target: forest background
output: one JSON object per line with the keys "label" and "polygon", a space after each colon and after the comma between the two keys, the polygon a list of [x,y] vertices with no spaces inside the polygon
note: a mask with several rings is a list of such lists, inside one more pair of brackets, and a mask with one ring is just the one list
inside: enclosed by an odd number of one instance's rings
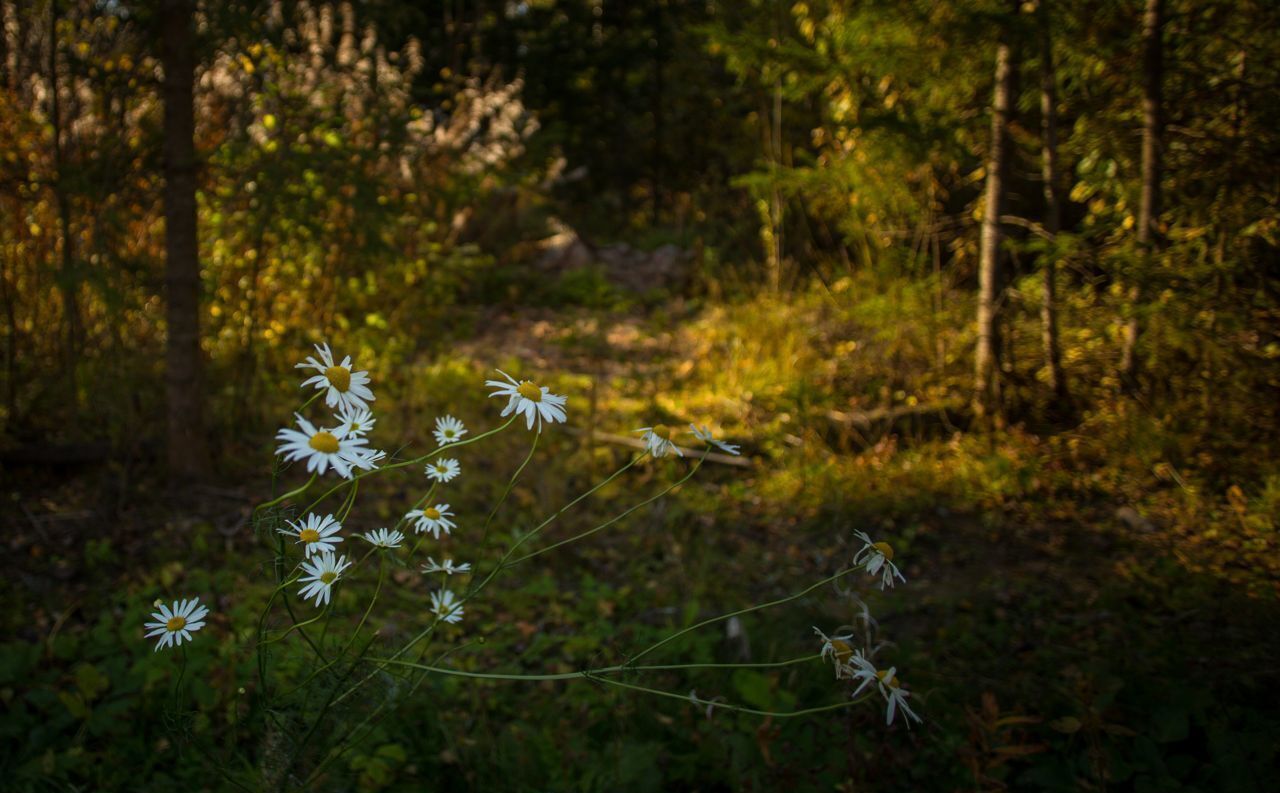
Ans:
{"label": "forest background", "polygon": [[[722,713],[574,683],[441,682],[392,714],[311,783],[323,789],[736,790],[1280,790],[1276,709],[1280,403],[1280,6],[1261,0],[848,0],[611,0],[287,2],[5,0],[0,7],[0,457],[5,494],[0,768],[17,790],[222,788],[184,745],[212,741],[252,775],[272,749],[242,716],[247,621],[268,592],[249,510],[271,495],[273,436],[300,401],[294,365],[325,340],[375,376],[379,429],[407,444],[427,443],[434,416],[449,412],[480,428],[493,421],[480,384],[497,366],[570,395],[569,426],[547,436],[541,482],[515,486],[513,508],[543,512],[625,457],[633,427],[695,421],[742,445],[746,466],[716,464],[604,537],[524,577],[469,626],[488,648],[462,663],[566,671],[585,658],[619,653],[660,628],[785,594],[839,566],[857,529],[889,537],[914,588],[865,593],[926,722],[910,731],[866,707],[786,721]],[[816,595],[686,648],[703,659],[791,657],[812,646],[812,626],[854,622],[848,599]],[[178,719],[167,703],[175,665],[140,637],[152,600],[198,590],[216,614],[191,648],[192,715]],[[666,681],[768,710],[832,698],[829,668]],[[422,607],[420,575],[405,570],[402,611]],[[673,481],[678,471],[654,464],[635,474],[640,485]],[[608,513],[621,494],[605,491],[581,520]],[[475,481],[458,501],[485,504],[493,489]],[[392,516],[403,494],[386,491],[378,509]]]}

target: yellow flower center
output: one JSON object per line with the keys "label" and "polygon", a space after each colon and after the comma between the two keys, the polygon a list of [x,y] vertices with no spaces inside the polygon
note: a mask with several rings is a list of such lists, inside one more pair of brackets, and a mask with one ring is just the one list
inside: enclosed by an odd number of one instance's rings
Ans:
{"label": "yellow flower center", "polygon": [[361,430],[361,426],[359,422],[353,420],[350,424],[350,431],[354,433],[354,432],[358,432]]}
{"label": "yellow flower center", "polygon": [[844,663],[852,656],[853,650],[847,642],[835,638],[831,643],[835,656],[839,662]]}
{"label": "yellow flower center", "polygon": [[332,584],[338,577],[338,573],[331,571],[326,571],[320,575],[320,581],[327,585]]}
{"label": "yellow flower center", "polygon": [[651,431],[653,434],[665,440],[670,441],[674,434],[674,430],[670,427],[664,424],[660,424],[653,427]]}
{"label": "yellow flower center", "polygon": [[441,519],[441,512],[437,509],[433,507],[430,507],[424,510],[424,515],[427,519],[435,521]]}
{"label": "yellow flower center", "polygon": [[532,382],[522,382],[517,388],[517,392],[526,399],[535,402],[540,402],[542,398],[541,388]]}
{"label": "yellow flower center", "polygon": [[331,386],[341,392],[345,392],[350,388],[351,373],[348,368],[340,366],[331,366],[326,369],[324,374]]}
{"label": "yellow flower center", "polygon": [[329,454],[338,453],[340,446],[338,439],[332,434],[326,431],[320,431],[311,437],[309,444],[311,448],[322,453]]}
{"label": "yellow flower center", "polygon": [[892,547],[888,543],[882,542],[873,543],[873,547],[883,555],[887,561],[892,561],[894,554]]}
{"label": "yellow flower center", "polygon": [[887,670],[881,670],[876,673],[877,678],[891,688],[899,688],[899,682],[898,677],[894,676],[886,681],[887,674]]}
{"label": "yellow flower center", "polygon": [[186,626],[187,622],[185,618],[181,616],[175,616],[166,621],[166,627],[169,632],[176,632],[181,630]]}
{"label": "yellow flower center", "polygon": [[314,529],[308,528],[300,531],[299,536],[300,541],[307,543],[313,543],[319,541],[320,535],[318,531]]}

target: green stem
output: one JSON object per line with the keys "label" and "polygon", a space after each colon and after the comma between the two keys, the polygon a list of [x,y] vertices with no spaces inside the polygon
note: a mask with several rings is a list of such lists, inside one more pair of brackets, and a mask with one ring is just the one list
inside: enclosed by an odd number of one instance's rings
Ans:
{"label": "green stem", "polygon": [[529,674],[485,672],[472,672],[400,660],[375,658],[365,658],[367,662],[388,664],[413,668],[426,672],[478,679],[542,681],[568,680],[607,674],[655,671],[737,668],[780,668],[810,662],[821,658],[820,653],[806,656],[774,662],[665,664],[659,665],[617,665],[579,670],[566,673]]}
{"label": "green stem", "polygon": [[[522,674],[480,673],[436,667],[389,659],[368,658],[367,661],[393,664],[410,667],[429,672],[475,679],[529,681],[587,680],[695,704],[753,715],[778,718],[791,718],[848,707],[865,701],[871,694],[844,702],[792,711],[768,711],[701,699],[693,695],[681,694],[629,683],[600,675],[647,667],[616,666],[553,674]],[[821,656],[807,656],[802,658],[768,664],[745,664],[740,666],[783,666],[813,660]],[[657,669],[672,668],[691,668],[703,666],[738,666],[734,665],[667,665],[647,668]]]}
{"label": "green stem", "polygon": [[180,664],[179,673],[176,680],[172,697],[175,709],[180,703],[181,699],[180,695],[181,691],[181,686],[186,674],[188,660],[185,646],[179,646]]}
{"label": "green stem", "polygon": [[772,601],[748,607],[707,619],[676,632],[648,647],[631,657],[629,661],[633,662],[678,638],[706,626],[734,617],[786,603],[804,596],[821,587],[855,571],[860,568],[849,568],[816,583],[797,593]]}
{"label": "green stem", "polygon": [[[615,479],[646,456],[641,454],[631,460],[608,477],[581,494],[546,519],[513,545],[487,577],[461,598],[460,602],[464,603],[471,599],[493,580],[496,575],[504,569],[511,554],[525,542],[535,536],[558,518],[565,512]],[[435,623],[425,629],[392,655],[391,659],[397,659],[418,643],[429,636],[434,629]],[[371,672],[356,685],[341,695],[334,703],[340,702],[374,676],[378,670],[376,669]],[[654,500],[672,489],[674,485],[648,501]],[[632,511],[630,510],[614,519],[619,519]]]}
{"label": "green stem", "polygon": [[[262,646],[282,640],[295,630],[300,630],[306,626],[316,622],[325,616],[327,609],[316,616],[310,619],[300,622],[295,622],[291,625],[282,633],[272,638],[260,641],[258,645]],[[320,649],[315,648],[318,654]],[[306,632],[303,632],[304,637]]]}
{"label": "green stem", "polygon": [[779,661],[769,662],[708,663],[667,664],[653,665],[625,665],[620,668],[626,671],[662,671],[700,669],[722,669],[753,668],[758,669],[779,668],[802,664],[822,658],[821,653]]}
{"label": "green stem", "polygon": [[255,514],[259,511],[276,505],[293,497],[304,493],[315,481],[318,475],[313,473],[306,483],[298,488],[287,492],[276,498],[258,505],[254,509]]}
{"label": "green stem", "polygon": [[624,682],[616,679],[591,677],[591,680],[622,688],[671,699],[680,700],[699,706],[703,706],[752,715],[782,719],[793,718],[850,707],[862,703],[870,697],[870,692],[858,698],[822,706],[818,706],[792,711],[770,711],[700,699],[693,694],[685,695]]}
{"label": "green stem", "polygon": [[536,450],[541,434],[541,426],[535,433],[528,453],[509,480],[501,496],[494,504],[487,516],[482,528],[481,536],[477,548],[484,549],[488,531],[495,516],[508,497],[520,475],[531,460]]}
{"label": "green stem", "polygon": [[[298,628],[301,636],[314,652],[321,663],[325,663],[326,659],[321,649],[304,629],[299,625],[299,621],[295,613],[287,590],[282,590],[280,596],[288,614],[292,625]],[[311,620],[306,621],[304,624],[308,624],[323,616],[323,612]],[[292,626],[286,633],[286,634],[293,629]]]}
{"label": "green stem", "polygon": [[378,598],[385,578],[385,566],[380,556],[378,578],[373,596],[360,621],[347,644],[333,660],[317,668],[303,681],[280,697],[285,699],[303,688],[319,675],[335,665],[351,648],[365,625]]}
{"label": "green stem", "polygon": [[358,492],[359,484],[359,480],[354,480],[346,498],[343,504],[335,516],[339,523],[345,522],[348,515],[353,506]]}
{"label": "green stem", "polygon": [[[705,453],[686,475],[655,495],[634,505],[605,522],[591,529],[519,557],[504,565],[513,566],[563,546],[588,537],[610,526],[626,517],[637,510],[661,498],[690,479],[701,466],[705,458]],[[517,548],[527,537],[516,544]]]}

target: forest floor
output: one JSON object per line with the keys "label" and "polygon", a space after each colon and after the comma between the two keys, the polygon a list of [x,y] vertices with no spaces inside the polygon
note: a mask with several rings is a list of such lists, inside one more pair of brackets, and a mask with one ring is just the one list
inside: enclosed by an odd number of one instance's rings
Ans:
{"label": "forest floor", "polygon": [[[702,725],[632,700],[622,707],[637,723],[588,742],[564,774],[602,774],[592,750],[638,752],[663,771],[655,784],[639,759],[612,781],[636,789],[693,783],[765,788],[801,777],[827,789],[900,789],[903,778],[921,789],[1168,789],[1263,790],[1275,779],[1280,712],[1266,702],[1280,682],[1276,553],[1272,534],[1252,529],[1241,512],[1205,527],[1165,481],[1160,496],[1132,507],[1132,471],[1112,462],[1091,471],[1091,462],[1016,427],[989,438],[966,434],[929,414],[850,425],[829,418],[910,402],[876,384],[849,385],[862,373],[814,366],[844,345],[839,319],[786,338],[747,328],[752,310],[708,315],[695,306],[671,305],[657,313],[540,311],[478,316],[469,341],[397,376],[412,396],[386,399],[386,436],[425,442],[430,417],[454,404],[473,428],[494,419],[476,388],[486,367],[520,365],[519,377],[545,371],[554,390],[571,394],[569,432],[547,440],[541,480],[513,490],[511,521],[585,482],[583,466],[598,477],[629,450],[609,439],[657,421],[713,423],[721,437],[743,444],[750,468],[709,464],[703,476],[586,546],[567,549],[550,566],[515,576],[494,605],[475,613],[493,652],[535,669],[618,660],[673,613],[710,614],[792,592],[827,574],[855,549],[854,529],[891,540],[908,582],[887,592],[857,587],[878,622],[883,661],[897,666],[926,724],[884,735],[882,713],[868,707],[849,710],[832,745],[788,724],[722,725],[754,747],[727,781],[705,770],[681,771],[683,754],[713,751]],[[57,636],[91,636],[104,613],[122,614],[120,596],[139,602],[206,567],[221,570],[197,577],[224,596],[253,583],[261,551],[245,520],[264,483],[241,476],[170,499],[146,461],[115,461],[72,468],[10,471],[4,576],[5,633],[56,658]],[[682,647],[695,655],[749,654],[754,659],[803,655],[815,624],[828,631],[856,619],[856,603],[833,591],[742,624],[743,633]],[[763,706],[832,697],[828,672],[804,676],[698,680],[698,689]],[[517,705],[503,699],[474,717],[497,733],[524,725],[559,743],[566,724],[541,724],[538,708],[554,710],[558,690],[542,689]],[[467,786],[483,788],[493,774],[525,773],[533,784],[552,784],[547,767],[518,757],[485,769],[491,746],[450,746]],[[76,679],[76,653],[37,674],[35,687],[62,690]],[[394,514],[415,485],[374,492],[365,520]],[[623,492],[607,491],[554,538],[628,503]],[[672,476],[663,465],[646,465],[629,477],[630,489],[646,493]],[[458,502],[478,513],[483,492],[460,490]],[[927,381],[916,384],[922,402],[946,396]],[[511,467],[464,458],[464,468],[487,472]],[[520,459],[523,440],[502,446],[504,460]],[[815,383],[795,382],[799,373],[817,370]],[[517,726],[493,726],[502,714]]]}

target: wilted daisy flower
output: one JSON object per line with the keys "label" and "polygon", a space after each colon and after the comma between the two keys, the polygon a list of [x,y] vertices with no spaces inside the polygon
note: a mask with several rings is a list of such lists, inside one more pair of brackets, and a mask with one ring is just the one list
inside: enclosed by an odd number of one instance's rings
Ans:
{"label": "wilted daisy flower", "polygon": [[339,421],[339,430],[348,437],[361,437],[367,434],[376,424],[376,420],[370,410],[364,407],[355,408],[342,404],[335,418]]}
{"label": "wilted daisy flower", "polygon": [[305,362],[297,364],[295,368],[304,368],[313,369],[321,373],[301,383],[303,388],[313,384],[319,390],[327,390],[325,400],[327,407],[334,408],[340,404],[353,408],[367,407],[367,402],[376,400],[368,385],[370,379],[366,371],[352,372],[351,356],[346,356],[340,364],[336,364],[327,344],[315,346],[320,358],[308,357]]}
{"label": "wilted daisy flower", "polygon": [[886,542],[873,542],[870,536],[864,532],[855,531],[855,535],[864,543],[864,547],[854,556],[853,565],[862,567],[871,575],[881,574],[881,589],[894,586],[894,576],[905,583],[905,578],[892,561],[894,553],[892,547]]}
{"label": "wilted daisy flower", "polygon": [[442,532],[448,535],[452,528],[456,528],[456,524],[448,519],[454,515],[449,510],[451,505],[442,503],[422,509],[414,509],[406,514],[404,518],[415,520],[415,533],[421,533],[429,530],[437,540]]}
{"label": "wilted daisy flower", "polygon": [[493,380],[486,381],[486,385],[497,389],[489,397],[509,397],[508,403],[500,415],[504,417],[514,413],[525,415],[527,422],[527,429],[532,429],[536,420],[540,429],[543,419],[553,423],[566,421],[564,406],[568,399],[564,396],[551,394],[548,388],[538,386],[530,381],[517,381],[505,372],[498,370],[509,382]]}
{"label": "wilted daisy flower", "polygon": [[373,452],[365,447],[366,439],[359,437],[349,437],[340,428],[328,429],[318,429],[299,414],[295,414],[299,430],[284,428],[278,432],[276,438],[284,443],[275,451],[291,461],[306,459],[308,472],[325,473],[330,466],[341,476],[351,479],[353,467],[365,469],[373,468],[373,463],[368,456]]}
{"label": "wilted daisy flower", "polygon": [[159,601],[154,604],[159,610],[151,614],[154,622],[145,623],[146,638],[160,637],[153,651],[157,651],[162,647],[181,645],[184,640],[192,641],[191,633],[200,630],[204,625],[204,619],[209,613],[206,607],[199,605],[199,598],[192,598],[188,600],[176,601],[170,607]]}
{"label": "wilted daisy flower", "polygon": [[376,469],[378,465],[386,456],[386,452],[382,450],[364,449],[359,454],[359,459],[362,464],[357,466],[369,470]]}
{"label": "wilted daisy flower", "polygon": [[436,428],[433,432],[436,441],[441,446],[456,442],[469,432],[461,421],[450,415],[436,418],[435,423]]}
{"label": "wilted daisy flower", "polygon": [[315,552],[336,552],[336,543],[342,542],[343,538],[335,535],[342,527],[332,514],[322,517],[314,513],[308,515],[305,521],[288,521],[292,530],[278,529],[281,534],[297,538],[298,542],[304,544],[305,557],[309,558]]}
{"label": "wilted daisy flower", "polygon": [[428,464],[425,469],[426,475],[431,479],[437,482],[448,482],[460,474],[460,465],[456,459],[447,458],[438,460]]}
{"label": "wilted daisy flower", "polygon": [[426,574],[441,572],[445,573],[449,575],[466,573],[470,571],[471,567],[471,563],[464,563],[455,565],[451,559],[445,559],[443,563],[437,563],[433,558],[429,557],[427,564],[422,566],[421,571]]}
{"label": "wilted daisy flower", "polygon": [[911,710],[907,703],[910,693],[900,688],[895,666],[885,670],[877,670],[873,663],[859,652],[855,652],[848,667],[851,678],[861,681],[851,696],[856,697],[870,685],[875,685],[887,702],[886,723],[891,725],[899,707],[907,717],[906,724],[910,727],[910,719],[922,722],[921,718]]}
{"label": "wilted daisy flower", "polygon": [[640,428],[635,432],[644,432],[642,439],[646,446],[646,450],[655,458],[659,458],[673,452],[679,456],[683,456],[683,452],[673,443],[672,439],[675,434],[675,430],[667,425],[661,424],[651,427]]}
{"label": "wilted daisy flower", "polygon": [[697,438],[705,443],[711,444],[725,452],[732,455],[740,455],[740,446],[727,443],[716,440],[708,428],[704,426],[699,427],[691,423],[689,428]]}
{"label": "wilted daisy flower", "polygon": [[396,548],[400,546],[404,540],[404,536],[399,530],[389,530],[386,528],[381,528],[376,530],[370,531],[362,535],[364,539],[376,546],[384,548]]}
{"label": "wilted daisy flower", "polygon": [[432,610],[440,619],[451,624],[461,622],[463,615],[463,608],[452,591],[447,589],[442,589],[432,593],[431,598]]}
{"label": "wilted daisy flower", "polygon": [[343,571],[352,564],[346,557],[336,558],[333,553],[326,551],[320,554],[317,559],[302,564],[302,571],[307,574],[299,580],[306,585],[297,594],[304,600],[314,598],[316,607],[330,602],[332,585],[340,578]]}
{"label": "wilted daisy flower", "polygon": [[823,641],[820,653],[821,658],[830,659],[834,666],[836,679],[849,676],[848,662],[855,652],[849,642],[853,638],[852,634],[838,635],[834,637],[829,637],[815,626],[814,631]]}

